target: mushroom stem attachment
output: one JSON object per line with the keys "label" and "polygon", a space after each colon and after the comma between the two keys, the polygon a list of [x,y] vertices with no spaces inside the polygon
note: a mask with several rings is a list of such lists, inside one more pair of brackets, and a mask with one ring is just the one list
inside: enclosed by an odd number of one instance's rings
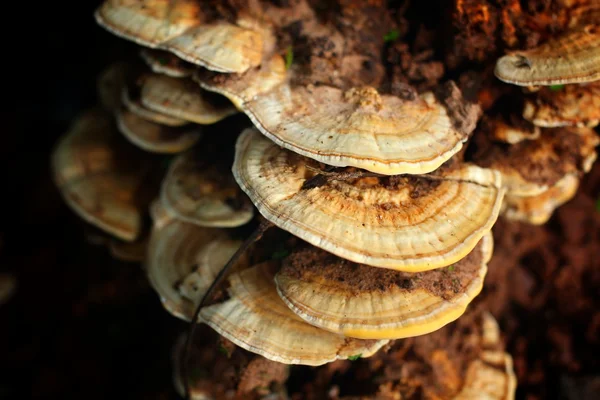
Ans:
{"label": "mushroom stem attachment", "polygon": [[182,370],[185,398],[187,400],[191,400],[189,375],[187,367],[191,361],[190,358],[192,342],[199,315],[201,310],[211,298],[216,289],[227,276],[229,271],[235,266],[242,255],[247,251],[250,246],[260,239],[265,232],[274,225],[268,221],[263,220],[259,225],[242,244],[239,248],[219,272],[197,306],[192,317],[191,322],[185,344],[184,356],[182,358]]}

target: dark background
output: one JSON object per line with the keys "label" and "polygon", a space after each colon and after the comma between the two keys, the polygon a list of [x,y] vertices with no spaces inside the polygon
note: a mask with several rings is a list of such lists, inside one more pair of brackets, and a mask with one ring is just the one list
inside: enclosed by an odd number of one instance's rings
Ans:
{"label": "dark background", "polygon": [[53,2],[43,1],[10,5],[5,10],[2,27],[4,41],[2,62],[4,83],[0,156],[2,188],[0,222],[0,272],[11,272],[19,278],[17,292],[10,302],[0,306],[0,399],[53,398],[105,399],[110,398],[161,399],[176,398],[171,381],[169,351],[178,333],[184,329],[184,324],[162,311],[158,297],[151,291],[137,265],[114,261],[105,249],[88,244],[83,235],[83,226],[61,200],[50,178],[49,155],[58,137],[68,129],[69,123],[78,113],[96,102],[96,75],[112,61],[135,54],[135,47],[99,28],[94,21],[93,12],[100,1]]}

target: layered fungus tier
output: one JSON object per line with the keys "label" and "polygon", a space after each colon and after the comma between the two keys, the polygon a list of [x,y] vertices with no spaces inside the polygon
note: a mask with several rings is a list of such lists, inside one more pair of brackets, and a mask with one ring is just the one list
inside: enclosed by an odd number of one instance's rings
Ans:
{"label": "layered fungus tier", "polygon": [[[286,399],[321,398],[334,374],[341,393],[328,393],[334,399],[514,399],[517,380],[497,322],[489,312],[490,296],[480,296],[494,255],[494,227],[512,220],[531,225],[546,224],[556,209],[576,195],[581,179],[595,163],[600,111],[600,9],[593,1],[452,1],[419,22],[425,6],[406,2],[336,0],[332,1],[106,0],[95,12],[96,21],[108,31],[132,42],[132,58],[109,66],[98,80],[98,106],[82,114],[58,143],[52,157],[53,175],[64,200],[81,218],[96,228],[114,257],[138,261],[166,311],[203,331],[184,346],[185,335],[174,345],[174,382],[179,391],[194,398]],[[291,394],[304,375],[307,397]],[[307,366],[322,372],[312,382]]]}

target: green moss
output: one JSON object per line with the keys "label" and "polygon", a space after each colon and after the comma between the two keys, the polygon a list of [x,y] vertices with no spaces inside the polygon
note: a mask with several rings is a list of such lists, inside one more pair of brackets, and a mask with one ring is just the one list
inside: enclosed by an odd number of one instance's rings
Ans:
{"label": "green moss", "polygon": [[400,34],[400,32],[396,29],[392,29],[392,30],[385,34],[383,40],[384,38],[384,42],[391,42],[395,41],[399,38]]}
{"label": "green moss", "polygon": [[559,85],[553,85],[549,86],[550,90],[555,91],[559,91],[563,89],[565,85],[561,85],[563,84]]}
{"label": "green moss", "polygon": [[353,361],[355,361],[361,358],[362,356],[362,352],[361,354],[355,355],[348,357],[348,360]]}
{"label": "green moss", "polygon": [[221,344],[219,344],[218,351],[222,354],[226,356],[228,359],[231,356],[228,350]]}
{"label": "green moss", "polygon": [[285,65],[286,69],[289,69],[291,66],[293,62],[294,57],[293,52],[293,48],[290,46],[289,46],[286,51],[285,58]]}

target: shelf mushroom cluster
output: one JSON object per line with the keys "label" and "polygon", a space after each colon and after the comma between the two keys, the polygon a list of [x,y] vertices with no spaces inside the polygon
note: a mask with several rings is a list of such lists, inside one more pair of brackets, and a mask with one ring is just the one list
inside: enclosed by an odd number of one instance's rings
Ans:
{"label": "shelf mushroom cluster", "polygon": [[[536,186],[503,165],[503,158],[492,151],[476,163],[465,161],[464,148],[474,131],[480,108],[464,99],[458,87],[450,82],[438,91],[398,93],[382,89],[383,75],[371,60],[380,58],[376,50],[351,45],[351,31],[361,30],[363,36],[383,37],[378,26],[357,12],[346,17],[356,22],[347,33],[338,25],[319,20],[305,1],[292,1],[287,8],[260,1],[237,13],[194,0],[152,1],[106,0],[96,12],[96,20],[111,32],[142,45],[143,67],[118,63],[99,79],[100,107],[83,115],[59,143],[52,157],[55,180],[67,203],[85,220],[125,242],[144,240],[144,216],[149,209],[152,223],[145,255],[145,269],[166,310],[189,322],[196,306],[223,266],[242,244],[233,231],[254,219],[254,208],[271,224],[302,240],[282,258],[257,261],[246,253],[229,279],[226,293],[200,311],[200,320],[241,348],[281,363],[317,366],[339,359],[371,356],[391,340],[428,334],[460,317],[481,290],[493,249],[491,230],[502,209],[509,185]],[[237,138],[233,166],[224,164],[200,144],[201,131],[241,110],[254,124]],[[566,133],[580,138],[579,156],[591,163],[595,137],[583,127],[565,128]],[[300,38],[318,49],[294,63],[286,41]],[[573,182],[547,179],[533,189],[536,196],[561,185],[573,188]],[[464,391],[485,383],[485,378],[476,367],[467,376]],[[339,74],[320,73],[322,54],[331,54]],[[557,144],[541,148],[541,159],[560,151],[561,135],[556,135]],[[576,161],[558,169],[569,177],[583,167]],[[176,154],[165,171],[160,154]],[[512,398],[514,385],[511,389],[489,398]],[[294,29],[283,39],[277,34],[292,23]],[[507,360],[505,380],[512,373]]]}
{"label": "shelf mushroom cluster", "polygon": [[528,127],[522,121],[513,126],[507,126],[501,121],[494,121],[487,134],[494,138],[506,137],[510,146],[486,143],[478,156],[479,164],[501,171],[507,190],[503,212],[507,218],[538,224],[546,223],[556,208],[572,198],[576,193],[581,176],[590,170],[597,157],[595,148],[600,142],[598,135],[593,129],[600,121],[600,4],[595,3],[572,10],[572,15],[565,32],[532,49],[513,52],[502,57],[496,63],[495,74],[500,81],[524,87],[526,90],[522,118],[532,124]]}

